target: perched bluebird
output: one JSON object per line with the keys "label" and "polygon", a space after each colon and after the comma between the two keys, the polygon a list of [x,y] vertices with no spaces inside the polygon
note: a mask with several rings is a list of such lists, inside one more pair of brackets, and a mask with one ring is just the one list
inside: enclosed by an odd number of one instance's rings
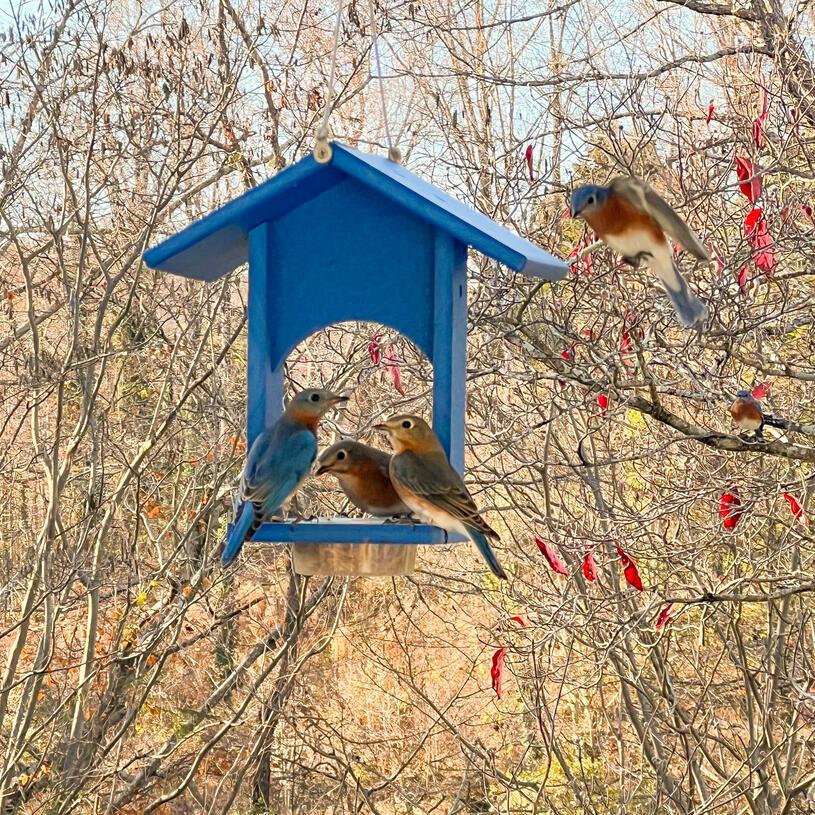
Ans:
{"label": "perched bluebird", "polygon": [[404,504],[395,490],[389,476],[390,454],[353,440],[344,440],[334,444],[323,452],[318,459],[317,475],[329,473],[335,476],[343,492],[356,507],[364,512],[377,517],[385,517],[410,514],[410,509]]}
{"label": "perched bluebird", "polygon": [[245,541],[250,539],[266,519],[273,515],[296,489],[308,473],[317,455],[316,431],[320,418],[336,404],[347,401],[348,397],[340,396],[323,389],[309,389],[298,393],[288,404],[283,414],[272,427],[260,434],[253,443],[248,455],[241,482],[242,504],[222,554],[222,562],[225,567],[237,557]]}
{"label": "perched bluebird", "polygon": [[437,436],[422,418],[411,415],[397,415],[374,427],[388,432],[395,453],[390,462],[390,478],[399,496],[418,518],[447,531],[466,535],[473,541],[494,574],[501,579],[508,579],[489,544],[488,538],[498,539],[498,535],[482,518],[462,479],[450,464]]}
{"label": "perched bluebird", "polygon": [[689,252],[701,260],[709,260],[710,256],[700,240],[671,207],[648,185],[639,179],[624,176],[613,179],[607,187],[592,185],[583,186],[575,190],[571,198],[571,217],[581,217],[613,251],[620,253],[628,264],[637,267],[642,260],[655,274],[671,300],[682,326],[688,327],[701,323],[707,315],[707,308],[692,292],[675,264],[672,248],[666,236],[670,236]]}
{"label": "perched bluebird", "polygon": [[739,390],[730,410],[733,422],[740,431],[747,432],[754,432],[755,440],[763,440],[763,429],[765,418],[759,401],[747,390]]}

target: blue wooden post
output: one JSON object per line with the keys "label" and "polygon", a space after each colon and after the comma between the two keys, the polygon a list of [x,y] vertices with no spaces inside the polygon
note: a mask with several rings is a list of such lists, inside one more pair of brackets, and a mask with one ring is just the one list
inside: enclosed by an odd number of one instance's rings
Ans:
{"label": "blue wooden post", "polygon": [[273,369],[271,358],[272,346],[270,342],[269,321],[272,315],[272,304],[270,296],[272,270],[270,269],[271,247],[271,225],[265,221],[249,231],[249,266],[250,272],[248,314],[247,387],[247,449],[249,449],[257,436],[273,423],[282,411],[283,388],[282,375],[283,362]]}
{"label": "blue wooden post", "polygon": [[434,324],[433,357],[434,384],[433,395],[433,425],[454,467],[463,474],[464,464],[464,424],[466,385],[467,303],[466,272],[467,248],[442,230],[436,230],[434,246]]}

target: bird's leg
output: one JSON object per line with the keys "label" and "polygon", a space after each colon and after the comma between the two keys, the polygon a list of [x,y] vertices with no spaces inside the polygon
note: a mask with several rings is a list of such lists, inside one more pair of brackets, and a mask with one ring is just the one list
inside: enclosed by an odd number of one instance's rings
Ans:
{"label": "bird's leg", "polygon": [[758,442],[764,442],[763,426],[760,426],[755,430],[754,435],[754,440]]}
{"label": "bird's leg", "polygon": [[384,523],[397,523],[414,525],[419,522],[415,516],[407,514],[394,514],[386,519]]}
{"label": "bird's leg", "polygon": [[639,268],[641,262],[652,258],[653,257],[652,253],[646,251],[642,251],[633,256],[624,256],[623,261],[634,268]]}

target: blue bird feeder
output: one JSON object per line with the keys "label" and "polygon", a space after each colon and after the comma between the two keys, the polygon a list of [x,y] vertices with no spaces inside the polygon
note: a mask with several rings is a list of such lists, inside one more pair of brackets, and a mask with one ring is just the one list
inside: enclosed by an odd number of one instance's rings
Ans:
{"label": "blue bird feeder", "polygon": [[[210,283],[249,261],[247,446],[282,413],[284,360],[293,348],[307,336],[332,324],[345,321],[367,321],[389,325],[414,341],[433,365],[433,425],[456,469],[463,471],[467,324],[467,252],[468,246],[522,274],[551,281],[566,277],[567,265],[391,161],[334,143],[328,161],[320,164],[310,155],[146,252],[143,260],[152,268]],[[421,524],[394,524],[372,519],[333,519],[290,523],[265,523],[255,535],[254,541],[293,544],[296,566],[301,573],[391,574],[411,571],[416,544],[436,544],[446,540],[442,529]]]}

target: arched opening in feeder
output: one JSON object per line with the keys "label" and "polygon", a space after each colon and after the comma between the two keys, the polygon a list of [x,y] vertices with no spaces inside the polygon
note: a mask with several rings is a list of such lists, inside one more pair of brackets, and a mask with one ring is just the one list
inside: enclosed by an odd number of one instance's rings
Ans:
{"label": "arched opening in feeder", "polygon": [[[286,356],[284,371],[286,390],[290,394],[318,383],[352,397],[341,409],[323,420],[319,433],[320,455],[334,443],[350,439],[391,454],[390,444],[381,434],[373,430],[373,425],[396,412],[416,413],[433,421],[433,365],[423,349],[409,337],[382,323],[348,321],[335,324],[313,333],[299,342]],[[299,492],[293,503],[297,513],[305,519],[295,523],[319,526],[325,541],[293,540],[291,546],[295,567],[299,574],[332,574],[378,576],[410,574],[413,570],[419,543],[440,543],[443,538],[435,528],[421,526],[415,519],[374,517],[356,506],[345,495],[338,480],[330,473],[314,475]],[[279,529],[259,530],[260,540],[278,537]],[[336,541],[331,538],[358,533],[358,541]],[[311,530],[294,530],[311,538]],[[449,428],[440,428],[443,435],[449,436]]]}
{"label": "arched opening in feeder", "polygon": [[[452,461],[460,470],[463,464],[464,336],[458,354],[452,354],[453,342],[438,348],[431,342],[418,343],[412,335],[386,324],[360,321],[342,321],[302,336],[297,335],[292,348],[280,347],[280,354],[263,364],[268,382],[252,372],[251,343],[248,384],[247,431],[252,434],[252,409],[262,403],[265,394],[290,393],[319,383],[355,395],[341,412],[324,420],[319,434],[321,451],[341,437],[353,438],[389,453],[389,444],[371,430],[372,425],[395,412],[418,412],[430,421]],[[325,501],[328,494],[341,495],[330,476],[323,488],[312,482],[310,489],[300,492],[313,498],[308,506],[297,505],[304,519],[273,520],[263,524],[253,537],[254,543],[290,544],[296,570],[299,574],[384,576],[412,573],[418,545],[459,541],[459,537],[446,535],[441,529],[412,520],[396,522],[351,511],[346,517],[338,514],[341,503]],[[279,411],[285,399],[281,395],[270,407]],[[448,315],[440,314],[438,323],[450,322]],[[411,321],[404,324],[422,327],[422,320]],[[462,288],[462,309],[467,294]],[[314,499],[322,493],[322,504]]]}

